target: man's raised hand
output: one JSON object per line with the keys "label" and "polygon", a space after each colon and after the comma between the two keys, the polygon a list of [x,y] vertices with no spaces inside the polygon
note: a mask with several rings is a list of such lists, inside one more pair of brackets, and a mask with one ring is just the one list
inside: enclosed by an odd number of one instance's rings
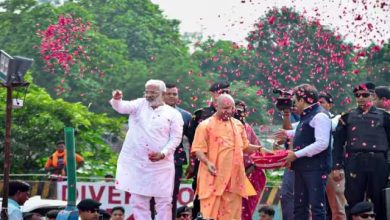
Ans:
{"label": "man's raised hand", "polygon": [[118,100],[122,99],[122,95],[123,97],[122,92],[121,90],[114,90],[112,93],[112,97],[114,100]]}

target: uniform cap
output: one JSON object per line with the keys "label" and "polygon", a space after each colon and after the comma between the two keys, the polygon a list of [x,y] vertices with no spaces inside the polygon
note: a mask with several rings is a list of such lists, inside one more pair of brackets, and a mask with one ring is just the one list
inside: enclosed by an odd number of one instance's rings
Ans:
{"label": "uniform cap", "polygon": [[225,81],[221,81],[219,82],[214,83],[210,86],[209,91],[212,92],[216,92],[222,89],[229,88],[230,86],[229,82]]}
{"label": "uniform cap", "polygon": [[183,214],[190,214],[190,209],[186,206],[181,206],[183,207],[179,207],[176,212],[177,213],[177,217]]}
{"label": "uniform cap", "polygon": [[374,84],[370,82],[364,82],[366,83],[362,83],[354,87],[353,92],[356,93],[358,91],[367,91],[374,92],[375,90],[375,84]]}
{"label": "uniform cap", "polygon": [[92,199],[85,199],[81,201],[80,201],[77,206],[78,209],[81,210],[99,210],[100,205],[102,204]]}
{"label": "uniform cap", "polygon": [[356,215],[367,212],[372,211],[373,211],[373,204],[370,202],[363,201],[365,202],[360,202],[353,206],[350,212],[352,216],[353,215]]}

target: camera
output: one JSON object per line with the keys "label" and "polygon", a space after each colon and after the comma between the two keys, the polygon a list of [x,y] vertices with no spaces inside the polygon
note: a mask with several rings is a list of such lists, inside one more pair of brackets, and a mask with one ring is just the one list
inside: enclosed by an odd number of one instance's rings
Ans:
{"label": "camera", "polygon": [[291,109],[294,105],[292,98],[293,94],[290,92],[285,90],[277,89],[273,89],[273,93],[275,94],[279,94],[278,98],[277,99],[275,104],[278,110],[281,111],[285,110],[286,109]]}

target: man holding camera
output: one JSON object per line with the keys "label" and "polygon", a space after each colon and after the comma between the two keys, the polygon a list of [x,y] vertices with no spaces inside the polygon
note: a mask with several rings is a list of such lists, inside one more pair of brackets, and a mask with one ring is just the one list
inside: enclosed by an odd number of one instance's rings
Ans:
{"label": "man holding camera", "polygon": [[[281,112],[283,121],[282,122],[282,129],[289,130],[293,130],[298,123],[299,119],[299,115],[296,111],[296,107],[293,105],[292,98],[292,92],[278,89],[274,89],[272,93],[279,94],[279,96],[275,104],[276,104],[277,109]],[[289,168],[286,168],[283,175],[282,179],[281,190],[281,201],[282,216],[283,220],[294,220],[294,171]],[[284,143],[285,149],[292,149],[292,142],[288,139],[276,144],[278,145]]]}
{"label": "man holding camera", "polygon": [[345,194],[349,207],[352,207],[358,203],[366,199],[370,199],[374,204],[374,208],[378,220],[386,220],[385,210],[382,206],[383,199],[381,194],[383,189],[388,181],[388,165],[386,159],[386,154],[389,150],[390,136],[390,114],[383,110],[373,106],[373,102],[375,87],[373,83],[367,82],[356,86],[353,91],[357,101],[358,107],[345,114],[342,115],[337,126],[334,138],[333,167],[333,177],[337,182],[341,177],[340,170],[344,167],[346,184],[345,187]]}
{"label": "man holding camera", "polygon": [[311,211],[312,220],[326,220],[326,211],[325,207],[326,201],[325,197],[326,177],[330,170],[331,156],[330,145],[331,125],[331,121],[326,110],[321,107],[318,103],[318,92],[314,86],[307,84],[303,84],[294,88],[294,100],[297,110],[300,114],[300,120],[295,130],[281,130],[275,134],[276,138],[280,140],[284,140],[288,138],[293,138],[293,150],[289,151],[287,158],[285,159],[287,164],[291,163],[291,168],[295,171],[294,190],[294,219],[299,220],[309,220],[309,207]]}

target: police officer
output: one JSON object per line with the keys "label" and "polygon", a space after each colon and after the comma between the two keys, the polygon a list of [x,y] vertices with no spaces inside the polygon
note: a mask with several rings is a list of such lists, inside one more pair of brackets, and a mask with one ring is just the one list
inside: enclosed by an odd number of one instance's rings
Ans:
{"label": "police officer", "polygon": [[[216,111],[215,105],[216,103],[216,99],[222,94],[230,94],[230,86],[229,82],[225,81],[213,83],[209,89],[212,97],[212,103],[207,107],[201,108],[195,111],[192,117],[188,130],[188,138],[190,145],[192,144],[194,137],[196,129],[200,122],[208,118],[213,115]],[[191,158],[191,162],[188,167],[186,173],[186,177],[189,178],[193,177],[194,181],[193,180],[192,187],[195,192],[197,185],[197,176],[199,164],[199,160],[194,157]],[[196,197],[193,202],[192,217],[196,217],[200,211],[200,203],[197,197]]]}
{"label": "police officer", "polygon": [[350,208],[361,201],[365,200],[365,196],[374,203],[374,209],[377,214],[377,219],[382,220],[386,220],[384,208],[382,206],[383,199],[381,196],[381,191],[385,187],[388,180],[388,174],[386,160],[386,153],[389,149],[390,131],[390,115],[386,112],[373,106],[373,102],[375,85],[369,82],[363,83],[355,87],[353,91],[357,101],[358,107],[345,114],[342,115],[337,126],[334,138],[333,165],[333,176],[336,182],[341,178],[340,169],[344,166],[346,183],[345,188],[345,195]]}
{"label": "police officer", "polygon": [[351,209],[352,220],[359,220],[366,219],[370,218],[370,219],[374,220],[376,215],[374,212],[373,208],[374,208],[373,204],[370,202],[363,201],[358,203],[353,207]]}

